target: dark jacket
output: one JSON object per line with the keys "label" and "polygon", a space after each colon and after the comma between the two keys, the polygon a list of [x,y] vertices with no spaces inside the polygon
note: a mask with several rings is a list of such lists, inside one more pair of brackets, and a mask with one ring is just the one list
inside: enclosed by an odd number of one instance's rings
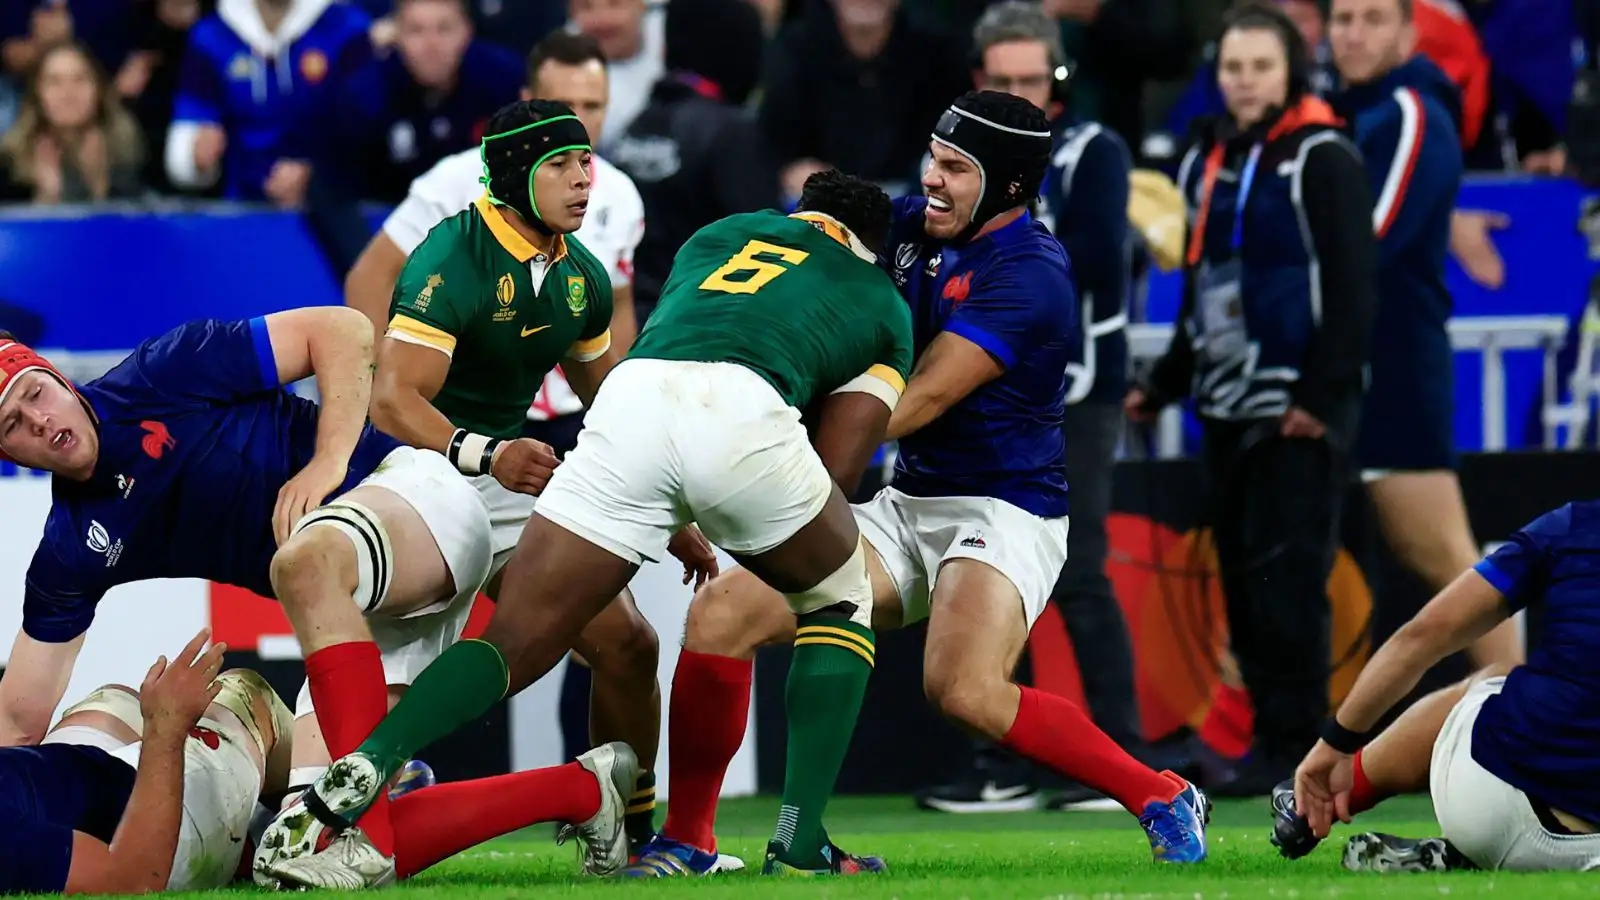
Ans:
{"label": "dark jacket", "polygon": [[1059,133],[1041,190],[1039,217],[1054,233],[1068,252],[1082,309],[1079,319],[1082,334],[1069,367],[1068,401],[1119,404],[1127,388],[1127,304],[1131,266],[1128,212],[1132,158],[1128,147],[1117,133],[1095,122],[1075,123]]}
{"label": "dark jacket", "polygon": [[[1375,387],[1385,387],[1377,381],[1396,369],[1435,368],[1452,365],[1447,323],[1454,304],[1443,279],[1452,217],[1463,169],[1456,119],[1459,109],[1456,90],[1443,73],[1425,58],[1416,57],[1377,81],[1348,89],[1335,100],[1335,108],[1352,122],[1374,201],[1373,226],[1378,238],[1377,286],[1379,301],[1374,332],[1373,358]],[[1448,373],[1420,372],[1425,376],[1448,379]]]}
{"label": "dark jacket", "polygon": [[[1191,233],[1185,269],[1184,295],[1173,343],[1150,375],[1146,388],[1156,404],[1193,394],[1201,417],[1235,421],[1274,418],[1296,405],[1324,421],[1361,395],[1375,299],[1375,249],[1372,230],[1372,202],[1358,154],[1324,103],[1305,97],[1285,112],[1241,133],[1226,127],[1189,151],[1178,179],[1191,211]],[[1237,232],[1234,217],[1248,160],[1258,144],[1261,149]],[[1215,182],[1205,203],[1205,183]]]}
{"label": "dark jacket", "polygon": [[607,159],[627,174],[638,188],[649,224],[635,253],[634,299],[642,322],[658,298],[678,249],[700,228],[729,215],[776,207],[779,202],[778,169],[753,119],[743,111],[698,90],[696,78],[674,75],[657,83],[648,104],[608,152]]}

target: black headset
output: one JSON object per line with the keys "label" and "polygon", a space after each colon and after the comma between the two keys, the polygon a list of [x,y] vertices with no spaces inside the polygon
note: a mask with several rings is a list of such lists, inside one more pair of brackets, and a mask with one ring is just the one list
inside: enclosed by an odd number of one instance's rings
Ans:
{"label": "black headset", "polygon": [[1311,91],[1312,58],[1310,49],[1292,20],[1278,6],[1262,3],[1250,3],[1233,9],[1223,20],[1220,36],[1237,29],[1249,30],[1266,29],[1276,33],[1286,52],[1288,72],[1288,88],[1289,102],[1293,103]]}

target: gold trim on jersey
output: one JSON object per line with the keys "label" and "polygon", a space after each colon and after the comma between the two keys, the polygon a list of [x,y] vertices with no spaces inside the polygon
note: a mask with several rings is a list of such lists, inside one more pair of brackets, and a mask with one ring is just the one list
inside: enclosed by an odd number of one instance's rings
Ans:
{"label": "gold trim on jersey", "polygon": [[790,217],[811,223],[828,236],[849,249],[857,256],[865,261],[876,264],[877,258],[853,232],[833,217],[817,212],[804,211],[793,213]]}
{"label": "gold trim on jersey", "polygon": [[386,336],[403,342],[417,344],[438,350],[452,357],[458,339],[435,326],[401,314],[396,314],[391,321],[386,332]]}
{"label": "gold trim on jersey", "polygon": [[[520,262],[527,264],[543,251],[517,231],[505,217],[504,213],[489,201],[486,194],[476,201],[475,206],[497,243]],[[552,251],[547,265],[553,265],[568,255],[564,234],[552,236]]]}
{"label": "gold trim on jersey", "polygon": [[590,362],[604,355],[609,349],[612,343],[611,331],[607,329],[603,334],[594,338],[575,342],[568,350],[567,357],[579,362]]}
{"label": "gold trim on jersey", "polygon": [[867,370],[866,375],[877,378],[887,383],[894,388],[897,394],[902,394],[906,387],[906,382],[899,372],[892,367],[884,364],[874,364]]}

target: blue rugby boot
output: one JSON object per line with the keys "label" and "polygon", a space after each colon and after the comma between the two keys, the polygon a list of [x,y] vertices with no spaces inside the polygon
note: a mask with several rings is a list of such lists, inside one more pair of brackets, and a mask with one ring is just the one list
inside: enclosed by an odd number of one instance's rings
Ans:
{"label": "blue rugby boot", "polygon": [[1155,862],[1189,864],[1201,862],[1207,857],[1205,829],[1210,817],[1210,801],[1195,785],[1186,783],[1184,790],[1168,803],[1150,802],[1139,816],[1139,822],[1147,834]]}

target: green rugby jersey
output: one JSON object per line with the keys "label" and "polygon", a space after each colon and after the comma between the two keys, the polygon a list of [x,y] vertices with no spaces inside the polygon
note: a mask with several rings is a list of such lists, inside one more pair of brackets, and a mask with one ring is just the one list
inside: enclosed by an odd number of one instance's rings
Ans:
{"label": "green rugby jersey", "polygon": [[587,361],[598,357],[609,348],[612,295],[608,272],[573,235],[557,236],[553,252],[546,256],[512,228],[500,211],[485,199],[436,226],[408,258],[392,298],[389,337],[436,348],[451,357],[450,370],[433,404],[459,428],[506,440],[520,436],[527,411],[548,372],[566,358]]}
{"label": "green rugby jersey", "polygon": [[700,229],[679,251],[657,307],[630,352],[629,357],[737,363],[758,372],[790,405],[801,408],[866,373],[888,383],[898,396],[910,374],[913,352],[910,310],[887,274],[851,249],[848,234],[827,216],[764,212],[734,215]]}

